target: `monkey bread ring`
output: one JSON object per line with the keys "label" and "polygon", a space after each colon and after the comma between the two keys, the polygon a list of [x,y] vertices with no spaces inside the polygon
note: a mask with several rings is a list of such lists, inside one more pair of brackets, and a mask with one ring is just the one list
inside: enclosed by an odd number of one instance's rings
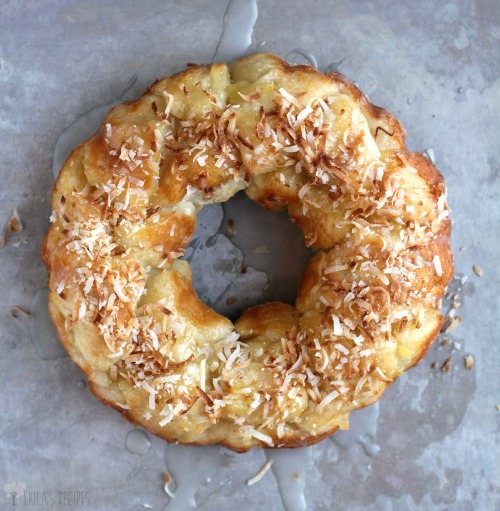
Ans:
{"label": "monkey bread ring", "polygon": [[[50,274],[49,310],[59,336],[74,362],[88,375],[91,392],[131,421],[168,440],[188,444],[221,444],[241,453],[253,447],[296,447],[314,444],[337,430],[348,428],[349,412],[375,402],[393,380],[421,359],[441,328],[440,302],[453,272],[446,189],[442,176],[429,159],[406,150],[404,129],[393,116],[373,104],[341,74],[324,75],[309,66],[292,66],[272,54],[256,54],[231,63],[195,67],[153,83],[139,100],[113,107],[95,135],[74,150],[63,167],[53,190],[51,224],[41,252]],[[190,265],[182,257],[193,236],[197,212],[206,204],[225,202],[241,190],[266,209],[286,211],[302,231],[306,245],[316,250],[301,278],[295,305],[276,302],[248,308],[234,324],[204,304],[193,289]]]}

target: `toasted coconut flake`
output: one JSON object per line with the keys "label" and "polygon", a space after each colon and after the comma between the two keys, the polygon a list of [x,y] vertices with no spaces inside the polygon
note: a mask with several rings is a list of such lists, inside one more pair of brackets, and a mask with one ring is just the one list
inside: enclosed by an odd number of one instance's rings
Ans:
{"label": "toasted coconut flake", "polygon": [[2,241],[0,243],[0,249],[6,245],[9,233],[12,232],[20,232],[24,229],[20,218],[18,213],[15,208],[12,212],[10,217],[6,225]]}
{"label": "toasted coconut flake", "polygon": [[61,281],[58,285],[56,289],[56,293],[59,295],[63,292],[66,286],[64,281]]}
{"label": "toasted coconut flake", "polygon": [[288,101],[294,105],[299,107],[301,106],[300,104],[293,95],[292,95],[283,88],[280,88],[279,91],[280,94]]}
{"label": "toasted coconut flake", "polygon": [[473,265],[473,270],[475,274],[479,277],[482,277],[483,275],[483,271],[481,267],[476,264]]}
{"label": "toasted coconut flake", "polygon": [[324,272],[325,274],[329,274],[347,270],[348,269],[348,265],[344,264],[336,264],[338,265],[333,265],[326,268],[325,268]]}
{"label": "toasted coconut flake", "polygon": [[450,357],[448,357],[443,363],[441,367],[441,371],[447,373],[448,373],[451,367],[452,362],[452,358]]}
{"label": "toasted coconut flake", "polygon": [[384,285],[388,286],[390,285],[390,281],[383,271],[381,271],[378,267],[374,266],[373,268],[374,272],[376,275]]}
{"label": "toasted coconut flake", "polygon": [[457,316],[453,318],[452,318],[448,316],[445,320],[441,331],[446,334],[450,333],[457,328],[460,324],[462,320],[461,316]]}
{"label": "toasted coconut flake", "polygon": [[209,397],[207,393],[198,386],[196,386],[196,389],[199,395],[205,402],[209,407],[213,407],[214,403],[212,399]]}
{"label": "toasted coconut flake", "polygon": [[309,114],[313,113],[313,110],[309,105],[299,112],[299,113],[296,118],[296,121],[297,125],[301,123],[303,120],[307,118]]}
{"label": "toasted coconut flake", "polygon": [[171,498],[175,498],[175,494],[170,490],[169,486],[172,481],[172,479],[170,475],[166,472],[163,472],[164,482],[164,492]]}
{"label": "toasted coconut flake", "polygon": [[298,195],[298,197],[302,200],[310,189],[311,189],[312,185],[312,183],[310,182],[308,182],[300,188]]}
{"label": "toasted coconut flake", "polygon": [[434,151],[432,147],[428,147],[423,153],[424,156],[428,159],[434,164],[435,162],[435,156]]}
{"label": "toasted coconut flake", "polygon": [[326,406],[333,401],[340,395],[338,391],[337,390],[333,390],[324,397],[321,401],[318,406],[319,410],[323,409]]}
{"label": "toasted coconut flake", "polygon": [[374,353],[374,350],[370,349],[367,349],[360,351],[359,354],[360,357],[367,357]]}
{"label": "toasted coconut flake", "polygon": [[118,298],[124,302],[130,302],[131,300],[130,298],[126,296],[118,280],[115,280],[113,284],[113,288]]}
{"label": "toasted coconut flake", "polygon": [[251,100],[250,96],[244,94],[238,91],[238,95],[243,99],[246,101],[250,101]]}
{"label": "toasted coconut flake", "polygon": [[393,380],[387,377],[382,370],[378,367],[376,367],[375,370],[380,376],[380,379],[385,382],[387,383],[391,383]]}
{"label": "toasted coconut flake", "polygon": [[433,259],[433,263],[437,274],[440,278],[443,274],[443,272],[441,262],[439,255],[435,255]]}
{"label": "toasted coconut flake", "polygon": [[186,407],[182,401],[181,401],[177,403],[175,407],[174,406],[173,408],[171,404],[167,405],[170,410],[166,416],[163,420],[159,422],[160,427],[164,427],[165,425],[169,423],[184,410],[186,409]]}
{"label": "toasted coconut flake", "polygon": [[253,437],[272,447],[274,447],[274,445],[273,441],[271,437],[255,429],[254,427],[250,426],[245,426],[245,431]]}
{"label": "toasted coconut flake", "polygon": [[333,331],[333,335],[337,336],[338,337],[342,336],[344,334],[344,330],[343,325],[342,325],[338,316],[334,314],[332,314],[333,325],[334,325]]}
{"label": "toasted coconut flake", "polygon": [[164,91],[164,94],[168,99],[164,114],[166,119],[167,118],[168,118],[170,114],[170,112],[173,106],[174,102],[174,96],[171,94]]}
{"label": "toasted coconut flake", "polygon": [[268,471],[271,467],[273,463],[273,459],[269,459],[262,467],[257,474],[248,480],[247,481],[247,486],[251,486],[255,484],[261,480],[262,478]]}
{"label": "toasted coconut flake", "polygon": [[355,388],[354,393],[355,396],[359,394],[361,391],[363,387],[368,380],[368,376],[366,375],[364,376],[362,376],[358,381]]}
{"label": "toasted coconut flake", "polygon": [[238,343],[233,351],[227,360],[225,369],[229,372],[232,368],[233,363],[237,360],[241,353],[241,347],[239,343]]}
{"label": "toasted coconut flake", "polygon": [[470,370],[473,368],[474,364],[474,359],[472,355],[468,355],[464,357],[464,365],[466,370]]}
{"label": "toasted coconut flake", "polygon": [[156,406],[155,397],[158,392],[154,389],[145,381],[143,381],[141,385],[149,394],[149,400],[148,405],[150,410],[155,410]]}
{"label": "toasted coconut flake", "polygon": [[133,176],[129,176],[128,179],[128,181],[132,184],[134,184],[139,187],[143,187],[145,183],[144,181]]}
{"label": "toasted coconut flake", "polygon": [[339,343],[335,343],[337,344],[334,344],[334,348],[335,348],[345,355],[347,355],[349,354],[349,350],[346,347]]}
{"label": "toasted coconut flake", "polygon": [[123,356],[123,350],[121,349],[116,352],[112,353],[107,356],[110,359],[114,359],[119,358]]}
{"label": "toasted coconut flake", "polygon": [[155,385],[165,383],[173,383],[178,381],[182,378],[180,374],[170,374],[168,375],[162,376],[155,379],[154,383]]}

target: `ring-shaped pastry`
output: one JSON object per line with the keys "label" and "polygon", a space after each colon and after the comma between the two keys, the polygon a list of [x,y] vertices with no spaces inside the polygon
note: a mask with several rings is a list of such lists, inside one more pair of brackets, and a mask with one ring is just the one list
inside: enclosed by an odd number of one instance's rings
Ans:
{"label": "ring-shaped pastry", "polygon": [[[92,393],[133,421],[165,439],[188,444],[218,443],[240,452],[255,446],[292,447],[313,444],[340,428],[347,428],[350,411],[375,402],[394,379],[420,360],[441,328],[440,302],[453,271],[446,192],[442,176],[429,160],[406,149],[403,127],[387,112],[373,105],[352,83],[338,73],[324,75],[309,66],[291,66],[274,55],[257,54],[232,63],[196,67],[154,83],[139,100],[116,106],[108,114],[97,134],[74,150],[59,175],[52,196],[52,224],[44,242],[43,257],[50,274],[49,311],[66,350],[87,375]],[[274,302],[246,310],[235,324],[200,302],[192,286],[190,266],[181,258],[194,233],[196,213],[206,204],[227,201],[240,190],[266,208],[286,211],[303,232],[306,245],[317,249],[302,277],[295,306]]]}

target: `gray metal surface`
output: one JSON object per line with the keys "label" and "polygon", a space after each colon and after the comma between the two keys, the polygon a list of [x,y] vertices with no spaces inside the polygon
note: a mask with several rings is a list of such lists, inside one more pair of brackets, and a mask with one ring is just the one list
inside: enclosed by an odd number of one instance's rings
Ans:
{"label": "gray metal surface", "polygon": [[[432,147],[437,165],[447,180],[453,223],[453,243],[458,277],[451,287],[460,296],[462,324],[447,337],[453,342],[441,348],[437,342],[420,365],[399,379],[382,399],[375,424],[370,424],[371,447],[356,437],[349,449],[327,440],[299,455],[299,495],[312,510],[491,510],[499,508],[499,472],[498,427],[500,418],[499,369],[499,223],[500,11],[497,0],[413,1],[260,1],[251,50],[270,51],[284,56],[296,47],[311,52],[322,71],[333,62],[378,104],[393,112],[407,128],[409,148],[421,151]],[[49,223],[53,149],[62,131],[84,113],[121,97],[133,77],[138,76],[127,96],[135,97],[154,79],[184,69],[187,62],[210,63],[220,38],[226,1],[194,0],[189,2],[135,1],[22,0],[0,2],[0,223],[4,223],[16,207],[24,224],[24,232],[12,234],[0,254],[0,491],[11,482],[25,483],[24,494],[15,499],[20,508],[170,509],[162,475],[167,468],[175,474],[175,457],[165,458],[165,443],[149,434],[150,450],[144,438],[126,438],[133,428],[114,411],[97,402],[87,390],[81,371],[67,358],[41,359],[31,338],[28,318],[11,316],[10,306],[28,307],[34,294],[48,279],[38,252]],[[212,457],[211,451],[199,451],[196,503],[203,510],[262,509],[300,509],[301,502],[279,497],[280,473],[271,470],[253,487],[245,484],[264,464],[269,453],[255,451],[243,456]],[[11,509],[12,497],[1,492],[0,509]],[[254,296],[244,284],[236,290],[252,302]],[[465,371],[463,357],[472,354],[475,367]],[[255,268],[256,279],[265,285],[265,267]],[[452,356],[449,373],[439,370],[443,362]],[[482,279],[472,272],[473,263],[483,268]],[[289,59],[305,63],[303,55],[292,54]]]}

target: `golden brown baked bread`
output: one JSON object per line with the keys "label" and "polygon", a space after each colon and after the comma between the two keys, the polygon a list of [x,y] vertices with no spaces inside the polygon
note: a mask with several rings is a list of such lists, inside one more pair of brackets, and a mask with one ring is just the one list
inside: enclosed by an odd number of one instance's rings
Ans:
{"label": "golden brown baked bread", "polygon": [[[50,312],[61,340],[72,358],[87,374],[93,394],[132,420],[165,439],[190,444],[219,443],[241,452],[255,446],[300,446],[315,443],[339,428],[347,428],[349,412],[376,401],[391,382],[423,356],[440,329],[439,303],[453,272],[446,190],[441,174],[426,158],[405,148],[403,128],[389,113],[373,105],[349,80],[336,73],[325,76],[309,66],[291,66],[273,55],[258,54],[224,65],[199,66],[154,83],[138,101],[115,106],[109,113],[97,134],[74,150],[61,171],[52,195],[53,220],[43,247],[43,257],[50,274]],[[192,287],[189,263],[179,259],[193,236],[196,212],[206,204],[225,201],[240,190],[268,209],[285,210],[303,231],[306,244],[318,250],[303,274],[295,307],[277,302],[248,309],[234,325],[201,302]]]}

